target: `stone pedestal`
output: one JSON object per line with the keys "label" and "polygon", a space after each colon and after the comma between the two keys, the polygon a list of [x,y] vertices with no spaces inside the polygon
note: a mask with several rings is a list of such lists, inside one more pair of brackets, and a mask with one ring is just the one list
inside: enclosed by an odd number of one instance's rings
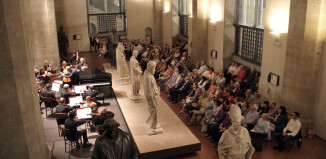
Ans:
{"label": "stone pedestal", "polygon": [[[43,128],[41,115],[33,68],[33,50],[31,46],[36,45],[34,40],[30,39],[36,39],[30,29],[32,21],[30,22],[32,6],[29,0],[18,0],[14,1],[10,0],[0,0],[0,17],[1,21],[0,30],[0,44],[1,56],[0,61],[1,65],[0,72],[0,81],[1,85],[0,94],[3,99],[0,101],[0,139],[1,143],[0,150],[0,158],[11,158],[42,159],[51,158],[51,154],[49,149],[46,144]],[[42,6],[37,10],[42,10],[45,8]],[[34,18],[41,18],[41,14],[39,16]]]}

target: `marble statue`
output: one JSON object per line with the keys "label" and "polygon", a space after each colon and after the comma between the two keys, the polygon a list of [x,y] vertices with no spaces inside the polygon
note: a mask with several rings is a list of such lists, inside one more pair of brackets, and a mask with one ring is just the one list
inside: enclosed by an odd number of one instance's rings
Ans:
{"label": "marble statue", "polygon": [[240,108],[236,105],[232,105],[230,109],[230,115],[232,123],[232,124],[222,135],[218,144],[218,150],[219,158],[222,159],[251,159],[251,157],[255,150],[252,145],[251,143],[251,139],[248,131],[246,128],[241,126],[241,121],[242,119],[241,112]]}
{"label": "marble statue", "polygon": [[122,43],[119,43],[117,48],[116,51],[117,66],[117,70],[118,76],[120,80],[120,81],[126,79],[130,79],[128,66],[127,65],[124,54],[124,47]]}
{"label": "marble statue", "polygon": [[135,144],[130,134],[122,131],[122,130],[118,128],[120,124],[114,119],[110,118],[106,119],[103,125],[104,130],[105,130],[103,134],[96,138],[95,144],[91,157],[91,159],[138,159],[137,152],[137,148],[136,150]]}
{"label": "marble statue", "polygon": [[69,44],[67,35],[66,34],[63,29],[63,26],[61,26],[60,25],[59,30],[57,33],[58,42],[59,50],[60,59],[61,61],[65,61],[67,60],[68,52],[68,48]]}
{"label": "marble statue", "polygon": [[142,73],[141,69],[139,65],[139,63],[136,58],[138,54],[138,50],[134,50],[133,53],[132,57],[130,59],[130,68],[131,80],[133,93],[132,98],[141,98],[141,95],[139,94],[140,88],[140,83],[141,73]]}
{"label": "marble statue", "polygon": [[146,126],[148,130],[148,135],[153,135],[164,132],[163,131],[163,128],[161,128],[159,122],[158,124],[157,116],[158,96],[159,98],[160,90],[158,86],[157,88],[156,82],[154,76],[156,64],[154,61],[149,61],[147,64],[147,68],[145,72],[144,73],[143,79],[144,91],[145,97],[147,102],[149,115],[146,122]]}
{"label": "marble statue", "polygon": [[116,54],[117,44],[114,39],[114,35],[111,33],[109,33],[108,36],[108,43],[107,45],[108,55],[110,59],[110,63],[112,68],[116,68],[117,59],[116,58]]}

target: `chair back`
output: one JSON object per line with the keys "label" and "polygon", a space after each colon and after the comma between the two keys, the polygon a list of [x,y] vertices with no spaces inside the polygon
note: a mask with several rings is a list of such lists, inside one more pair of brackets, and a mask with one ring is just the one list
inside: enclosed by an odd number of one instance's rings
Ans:
{"label": "chair back", "polygon": [[40,97],[42,101],[44,101],[46,107],[54,107],[53,103],[56,101],[50,97],[41,97],[43,96]]}
{"label": "chair back", "polygon": [[56,119],[58,119],[67,118],[67,114],[65,113],[56,113],[54,114]]}
{"label": "chair back", "polygon": [[70,130],[65,128],[61,126],[59,127],[62,129],[63,133],[62,133],[64,137],[65,141],[66,140],[72,141],[70,140],[72,139]]}

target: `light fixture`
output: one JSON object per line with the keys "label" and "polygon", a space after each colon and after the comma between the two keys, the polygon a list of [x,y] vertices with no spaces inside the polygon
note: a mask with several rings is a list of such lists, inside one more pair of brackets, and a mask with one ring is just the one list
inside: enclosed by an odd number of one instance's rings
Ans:
{"label": "light fixture", "polygon": [[170,8],[170,4],[167,2],[165,2],[164,6],[163,13],[168,13]]}

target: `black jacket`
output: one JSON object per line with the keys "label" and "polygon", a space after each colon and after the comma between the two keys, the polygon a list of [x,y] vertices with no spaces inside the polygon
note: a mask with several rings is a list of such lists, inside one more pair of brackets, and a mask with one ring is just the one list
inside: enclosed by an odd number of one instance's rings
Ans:
{"label": "black jacket", "polygon": [[62,90],[60,94],[61,97],[64,98],[65,98],[65,103],[68,104],[69,102],[69,97],[75,96],[77,95],[73,92],[70,93],[65,90]]}
{"label": "black jacket", "polygon": [[[72,110],[74,109],[71,107],[66,106],[62,105],[57,105],[56,108],[56,113],[67,113]],[[61,119],[57,119],[57,123],[60,125],[63,125],[65,122],[66,118],[59,118]]]}
{"label": "black jacket", "polygon": [[286,127],[288,120],[286,115],[281,115],[277,118],[276,122],[275,120],[271,120],[272,123],[275,124],[275,132],[276,132],[280,133],[284,131],[282,130]]}
{"label": "black jacket", "polygon": [[70,140],[74,141],[78,139],[79,135],[78,137],[77,131],[77,127],[85,123],[85,121],[75,121],[69,118],[68,117],[65,121],[64,126],[65,124],[65,128],[70,130],[70,133],[72,138],[71,140],[69,135],[67,135],[67,139]]}
{"label": "black jacket", "polygon": [[96,116],[94,116],[93,121],[93,122],[95,126],[99,125],[103,125],[105,120],[109,118],[113,118],[114,117],[114,113],[110,111],[107,112],[107,113]]}

